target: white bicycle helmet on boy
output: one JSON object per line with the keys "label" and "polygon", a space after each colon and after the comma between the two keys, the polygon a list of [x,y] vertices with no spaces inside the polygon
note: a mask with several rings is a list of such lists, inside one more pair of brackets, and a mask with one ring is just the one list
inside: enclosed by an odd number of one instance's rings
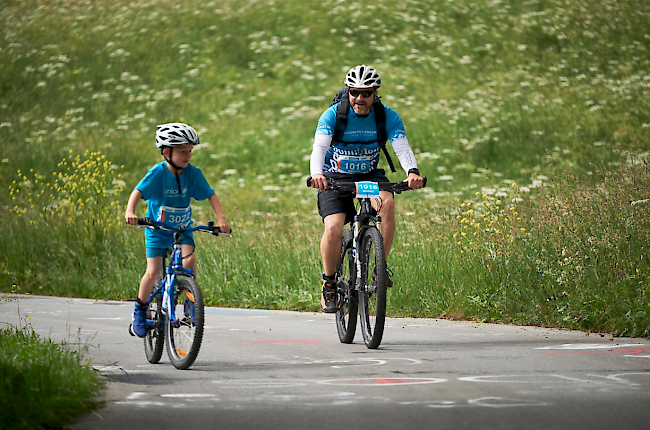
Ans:
{"label": "white bicycle helmet on boy", "polygon": [[198,134],[195,129],[188,125],[183,123],[165,123],[157,126],[156,135],[156,145],[158,148],[184,145],[189,144],[196,145],[200,144]]}
{"label": "white bicycle helmet on boy", "polygon": [[353,67],[347,74],[344,81],[345,85],[349,88],[379,88],[381,84],[381,80],[379,74],[371,67],[364,65],[358,65],[360,66]]}

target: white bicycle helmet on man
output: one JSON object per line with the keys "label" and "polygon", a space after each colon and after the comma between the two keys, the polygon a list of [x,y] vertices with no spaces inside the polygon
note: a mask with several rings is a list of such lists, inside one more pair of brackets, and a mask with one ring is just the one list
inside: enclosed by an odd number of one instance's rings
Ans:
{"label": "white bicycle helmet on man", "polygon": [[353,67],[347,74],[344,80],[344,84],[349,88],[379,88],[381,85],[381,79],[376,70],[365,65],[358,65],[360,66]]}

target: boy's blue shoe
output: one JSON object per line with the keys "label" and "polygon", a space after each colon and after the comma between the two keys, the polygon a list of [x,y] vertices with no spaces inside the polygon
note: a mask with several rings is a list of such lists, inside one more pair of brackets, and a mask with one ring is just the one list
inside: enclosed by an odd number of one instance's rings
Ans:
{"label": "boy's blue shoe", "polygon": [[137,336],[141,338],[145,337],[147,332],[146,317],[146,305],[140,305],[138,301],[136,301],[133,316],[133,320],[129,331],[132,335]]}

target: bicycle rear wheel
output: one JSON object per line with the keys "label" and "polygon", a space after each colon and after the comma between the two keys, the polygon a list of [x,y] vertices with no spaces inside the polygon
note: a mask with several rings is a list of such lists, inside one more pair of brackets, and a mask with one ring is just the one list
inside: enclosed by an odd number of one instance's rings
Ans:
{"label": "bicycle rear wheel", "polygon": [[177,278],[174,299],[170,306],[174,307],[175,322],[173,323],[167,319],[167,331],[166,335],[167,351],[171,363],[178,369],[187,369],[195,361],[201,345],[204,327],[204,311],[202,293],[197,283],[192,277]]}
{"label": "bicycle rear wheel", "polygon": [[341,253],[336,270],[337,292],[337,299],[338,305],[336,313],[336,322],[339,338],[342,343],[352,343],[356,332],[358,305],[357,298],[355,294],[355,282],[356,274],[352,250],[353,232],[349,229],[344,229],[342,235],[342,244]]}
{"label": "bicycle rear wheel", "polygon": [[[159,362],[161,358],[164,345],[164,339],[165,335],[164,326],[164,317],[162,313],[162,291],[154,296],[148,305],[147,310],[147,332],[144,341],[145,354],[148,361],[154,364]],[[154,285],[154,291],[158,289],[160,285],[160,279]]]}
{"label": "bicycle rear wheel", "polygon": [[382,237],[378,229],[374,227],[370,227],[363,232],[360,254],[362,280],[359,295],[359,302],[362,333],[366,346],[371,349],[376,349],[381,342],[384,330],[386,307],[387,271]]}

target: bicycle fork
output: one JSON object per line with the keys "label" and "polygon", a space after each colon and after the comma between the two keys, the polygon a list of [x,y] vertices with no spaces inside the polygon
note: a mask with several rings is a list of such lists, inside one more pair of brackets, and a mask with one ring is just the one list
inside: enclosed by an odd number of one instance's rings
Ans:
{"label": "bicycle fork", "polygon": [[165,268],[165,287],[163,290],[163,299],[162,308],[163,314],[167,315],[171,324],[177,324],[177,320],[175,314],[175,305],[177,298],[175,289],[177,277],[178,275],[187,276],[194,276],[193,270],[189,269],[185,269],[182,265],[182,251],[180,245],[176,244],[175,243],[172,254],[172,263]]}
{"label": "bicycle fork", "polygon": [[169,292],[171,288],[173,280],[173,275],[168,272],[165,276],[165,286],[163,289],[163,293],[162,310],[163,314],[167,315],[171,306],[171,298]]}
{"label": "bicycle fork", "polygon": [[[355,219],[353,226],[353,256],[356,272],[355,291],[365,293],[367,277],[365,280],[362,273],[361,255],[359,251],[362,247],[361,240],[362,239],[361,232],[363,224],[360,220]],[[379,231],[381,234],[381,219],[378,215],[373,217],[374,225]],[[370,227],[366,223],[365,228]],[[365,273],[366,277],[369,274]]]}
{"label": "bicycle fork", "polygon": [[353,232],[352,251],[353,259],[355,267],[356,275],[354,290],[357,291],[361,291],[362,286],[361,267],[359,255],[359,249],[358,242],[361,223],[360,221],[355,220],[353,226]]}

